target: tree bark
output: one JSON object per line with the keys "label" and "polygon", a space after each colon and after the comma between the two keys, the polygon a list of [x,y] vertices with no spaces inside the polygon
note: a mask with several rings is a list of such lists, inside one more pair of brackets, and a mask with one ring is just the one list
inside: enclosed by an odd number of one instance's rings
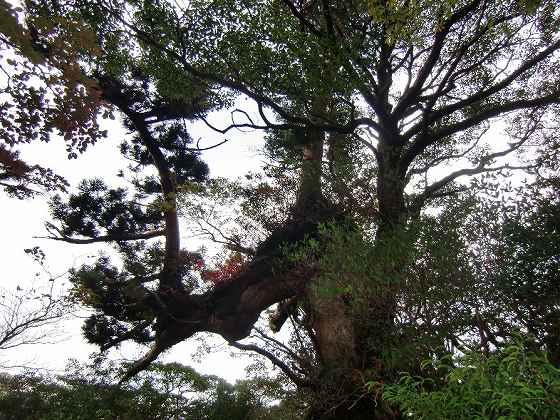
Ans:
{"label": "tree bark", "polygon": [[393,374],[384,363],[385,354],[398,346],[398,339],[395,335],[395,318],[397,306],[397,295],[407,261],[410,242],[405,230],[407,213],[404,199],[405,175],[399,164],[401,152],[400,147],[381,142],[379,147],[377,192],[379,211],[378,228],[373,250],[376,269],[365,288],[359,289],[368,296],[356,297],[360,300],[359,307],[349,298],[342,295],[324,296],[312,289],[308,293],[312,309],[313,326],[323,367],[313,403],[308,416],[308,420],[361,419],[399,419],[399,413],[393,411],[381,401],[377,401],[365,387],[365,382],[386,379]]}

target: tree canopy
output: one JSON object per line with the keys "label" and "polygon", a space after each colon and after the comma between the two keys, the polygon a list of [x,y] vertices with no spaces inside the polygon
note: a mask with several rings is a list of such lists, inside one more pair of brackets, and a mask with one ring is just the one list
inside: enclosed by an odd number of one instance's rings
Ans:
{"label": "tree canopy", "polygon": [[52,377],[29,373],[17,375],[0,375],[0,404],[3,420],[50,420],[71,418],[76,419],[146,419],[169,420],[181,418],[194,418],[203,420],[237,419],[274,419],[279,407],[267,407],[266,402],[275,394],[267,395],[251,381],[239,381],[234,386],[220,378],[200,374],[189,367],[175,363],[167,364],[156,363],[125,388],[117,386],[113,380],[119,369],[102,360],[96,360],[91,367],[70,361],[63,375]]}
{"label": "tree canopy", "polygon": [[[52,185],[48,176],[35,181],[28,164],[18,163],[16,149],[21,142],[48,141],[50,132],[63,135],[71,159],[108,134],[99,127],[98,118],[118,116],[129,133],[117,148],[132,164],[120,174],[128,187],[107,186],[103,179],[84,180],[74,191],[51,200],[52,220],[47,225],[50,238],[74,244],[111,243],[121,259],[101,255],[96,262],[71,270],[72,298],[94,311],[83,327],[85,337],[104,351],[131,340],[151,348],[122,378],[126,381],[146,368],[164,351],[202,331],[220,335],[233,346],[269,358],[300,391],[308,393],[309,419],[399,418],[401,411],[364,390],[371,381],[395,382],[400,371],[419,372],[422,359],[460,351],[490,352],[503,346],[517,329],[533,335],[534,345],[558,361],[558,309],[557,200],[557,162],[560,91],[560,6],[557,1],[418,0],[414,1],[261,0],[245,1],[27,0],[19,10],[1,1],[3,69],[7,76],[2,87],[2,172],[0,182],[11,194],[27,194],[29,182]],[[225,136],[234,136],[235,129],[263,131],[267,161],[261,171],[236,182],[212,178],[201,147],[188,133],[191,121],[200,121]],[[205,254],[181,242],[181,230],[201,232],[224,247],[224,259],[213,266]],[[495,177],[523,170],[533,183],[501,204],[480,193],[512,194]],[[216,112],[229,113],[230,121],[218,126],[209,117]],[[272,337],[289,321],[289,343]],[[275,304],[268,327],[261,318]],[[16,179],[6,187],[3,178]]]}

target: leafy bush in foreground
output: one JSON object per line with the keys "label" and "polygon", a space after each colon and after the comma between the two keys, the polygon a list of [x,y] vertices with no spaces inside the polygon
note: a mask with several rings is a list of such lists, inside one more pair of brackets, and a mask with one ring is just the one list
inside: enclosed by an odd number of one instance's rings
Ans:
{"label": "leafy bush in foreground", "polygon": [[404,373],[397,384],[385,385],[382,389],[383,399],[398,406],[405,417],[431,420],[444,419],[495,419],[499,420],[512,419],[543,419],[560,418],[560,370],[549,362],[543,352],[528,351],[526,345],[519,341],[507,346],[502,350],[488,355],[477,352],[472,352],[453,360],[449,357],[430,363],[439,371],[444,373],[441,383],[431,378],[423,378]]}

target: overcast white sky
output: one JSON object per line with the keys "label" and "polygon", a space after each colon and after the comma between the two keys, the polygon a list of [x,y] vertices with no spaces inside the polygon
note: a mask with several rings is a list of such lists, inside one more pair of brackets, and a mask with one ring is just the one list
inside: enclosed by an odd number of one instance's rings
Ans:
{"label": "overcast white sky", "polygon": [[[1,287],[13,290],[18,286],[29,287],[40,267],[24,254],[24,249],[38,245],[44,250],[47,256],[47,264],[52,274],[61,274],[73,265],[77,266],[86,261],[88,256],[95,255],[102,245],[72,245],[54,241],[32,238],[46,234],[43,223],[49,219],[46,196],[40,196],[32,200],[15,200],[0,192],[0,204],[3,216],[0,220],[0,229],[4,233],[0,245],[0,260],[2,267]],[[109,122],[109,138],[93,146],[77,160],[67,160],[62,139],[54,137],[49,144],[33,144],[21,149],[21,156],[27,163],[36,163],[49,167],[67,178],[74,188],[82,178],[101,177],[108,183],[117,182],[116,172],[127,165],[116,147],[125,133],[116,122]],[[259,167],[261,160],[258,152],[262,144],[262,133],[242,133],[233,130],[224,136],[211,131],[202,123],[196,123],[190,131],[194,139],[202,138],[201,147],[209,146],[227,138],[229,142],[217,148],[203,152],[203,158],[209,164],[212,177],[218,176],[234,178]],[[86,361],[89,354],[96,351],[96,347],[87,344],[80,334],[81,320],[77,319],[63,323],[66,339],[57,344],[26,346],[0,353],[0,364],[27,364],[57,370],[63,369],[68,357]],[[225,346],[225,350],[205,357],[200,364],[193,361],[191,355],[198,345],[192,340],[187,344],[178,345],[163,358],[193,366],[203,373],[219,375],[230,381],[243,377],[247,359],[232,358],[228,356],[230,349]],[[217,113],[211,118],[218,124],[227,124],[229,115]],[[186,238],[189,234],[188,227],[182,229],[183,247],[194,248]],[[126,357],[134,357],[134,350],[130,347],[121,354]],[[39,282],[47,283],[45,276],[39,276]]]}

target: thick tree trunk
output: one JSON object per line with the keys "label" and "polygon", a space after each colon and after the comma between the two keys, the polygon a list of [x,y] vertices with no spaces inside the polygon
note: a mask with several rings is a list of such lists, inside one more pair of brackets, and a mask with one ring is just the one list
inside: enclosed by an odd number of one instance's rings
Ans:
{"label": "thick tree trunk", "polygon": [[357,309],[353,304],[352,297],[342,296],[324,296],[311,290],[308,296],[313,310],[313,327],[321,361],[323,365],[320,380],[308,418],[312,420],[357,419],[397,419],[399,415],[374,397],[364,386],[367,381],[388,379],[392,374],[384,362],[385,355],[399,345],[395,330],[396,300],[403,273],[406,266],[410,243],[405,233],[406,211],[404,196],[404,175],[399,166],[399,149],[381,145],[377,189],[379,212],[379,224],[373,251],[376,270],[372,275],[366,288],[361,289],[368,296],[359,296],[360,304]]}
{"label": "thick tree trunk", "polygon": [[338,211],[322,195],[322,167],[324,132],[308,127],[302,151],[303,155],[300,185],[290,221],[284,228],[272,233],[268,239],[260,245],[252,262],[233,280],[202,295],[191,295],[180,290],[161,303],[161,299],[154,302],[153,293],[139,287],[145,302],[152,302],[155,309],[161,313],[158,317],[160,332],[151,351],[130,370],[125,379],[143,369],[165,350],[200,331],[216,332],[232,342],[247,337],[260,314],[274,303],[297,296],[308,300],[318,356],[323,366],[313,389],[313,401],[308,418],[312,420],[349,419],[387,419],[398,418],[365,388],[366,381],[386,378],[382,360],[383,352],[391,349],[396,305],[394,281],[402,268],[402,257],[394,258],[392,241],[404,216],[403,180],[395,165],[394,156],[386,151],[382,151],[390,160],[380,162],[378,192],[381,219],[376,241],[374,257],[379,267],[360,299],[367,302],[361,314],[356,315],[351,296],[322,294],[314,279],[321,281],[313,264],[300,266],[287,260],[280,265],[283,243],[298,244],[308,235],[315,235],[318,223],[337,220]]}
{"label": "thick tree trunk", "polygon": [[314,128],[307,128],[305,134],[305,142],[302,149],[302,167],[300,175],[298,192],[293,214],[293,218],[299,221],[304,220],[316,220],[321,217],[324,212],[326,204],[324,201],[322,191],[322,164],[324,141],[324,133]]}
{"label": "thick tree trunk", "polygon": [[[321,289],[322,285],[316,283],[313,279],[309,279],[306,295],[311,313],[312,326],[315,336],[315,342],[322,368],[313,398],[314,402],[308,413],[308,420],[331,419],[350,419],[371,418],[371,413],[364,417],[356,416],[356,407],[350,407],[348,395],[353,394],[356,387],[356,379],[353,374],[358,363],[357,357],[358,351],[353,322],[347,313],[348,307],[341,296],[327,296]],[[324,134],[312,129],[309,133],[311,139],[319,137],[320,141],[314,140],[303,147],[303,165],[294,217],[306,220],[318,220],[330,204],[325,201],[321,190],[322,172],[323,140]]]}

